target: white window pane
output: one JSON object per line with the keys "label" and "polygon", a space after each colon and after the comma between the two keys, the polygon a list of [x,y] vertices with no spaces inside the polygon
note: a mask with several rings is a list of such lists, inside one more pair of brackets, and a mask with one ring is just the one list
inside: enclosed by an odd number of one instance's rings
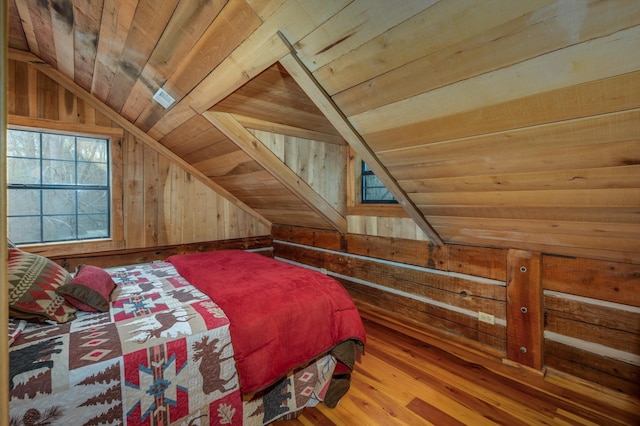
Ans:
{"label": "white window pane", "polygon": [[107,185],[108,181],[107,168],[105,164],[97,163],[84,163],[80,162],[82,163],[78,163],[78,184],[83,185]]}
{"label": "white window pane", "polygon": [[40,197],[41,195],[41,190],[23,190],[9,189],[7,193],[7,202],[8,200],[7,211],[8,215],[13,216],[40,215],[41,201]]}
{"label": "white window pane", "polygon": [[42,133],[42,158],[47,159],[54,159],[74,161],[75,159],[75,137],[73,136],[52,134]]}
{"label": "white window pane", "polygon": [[109,204],[109,196],[108,191],[100,190],[78,190],[78,212],[83,214],[92,213],[99,213],[103,214],[108,212]]}
{"label": "white window pane", "polygon": [[107,154],[108,150],[107,141],[103,139],[78,138],[77,142],[78,154],[78,160],[81,161],[92,162],[107,163]]}
{"label": "white window pane", "polygon": [[7,135],[8,135],[7,144],[7,156],[13,156],[34,158],[38,158],[40,155],[40,134],[36,132],[32,132],[15,130],[8,130]]}
{"label": "white window pane", "polygon": [[75,215],[70,215],[66,216],[43,216],[43,237],[44,241],[61,241],[77,239],[76,232],[76,219]]}
{"label": "white window pane", "polygon": [[12,158],[7,158],[7,166],[8,170],[7,181],[10,184],[36,184],[40,183],[40,161],[36,159]]}
{"label": "white window pane", "polygon": [[8,220],[8,235],[10,240],[17,244],[36,242],[41,242],[40,225],[40,217],[10,217]]}
{"label": "white window pane", "polygon": [[75,173],[75,163],[73,162],[52,160],[43,160],[43,183],[51,185],[58,184],[75,184],[76,180]]}
{"label": "white window pane", "polygon": [[61,214],[74,215],[76,210],[76,190],[43,190],[43,215],[59,215]]}
{"label": "white window pane", "polygon": [[109,218],[107,214],[92,214],[90,215],[82,215],[78,217],[78,239],[102,238],[108,236],[109,224],[108,222]]}

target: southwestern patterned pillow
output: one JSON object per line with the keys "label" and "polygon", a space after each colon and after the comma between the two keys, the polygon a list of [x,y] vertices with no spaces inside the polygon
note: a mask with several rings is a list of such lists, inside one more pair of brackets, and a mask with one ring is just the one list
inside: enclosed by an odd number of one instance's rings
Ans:
{"label": "southwestern patterned pillow", "polygon": [[62,295],[57,294],[55,290],[60,286],[70,281],[71,277],[66,270],[54,262],[44,257],[14,248],[10,248],[8,266],[9,296],[9,315],[14,318],[40,322],[51,320],[60,324],[75,319],[76,308],[69,304]]}
{"label": "southwestern patterned pillow", "polygon": [[109,310],[110,296],[116,286],[109,273],[98,267],[90,265],[80,265],[77,273],[73,279],[67,284],[65,284],[56,289],[56,293],[64,295],[67,301],[78,309],[83,311],[92,312],[106,312]]}

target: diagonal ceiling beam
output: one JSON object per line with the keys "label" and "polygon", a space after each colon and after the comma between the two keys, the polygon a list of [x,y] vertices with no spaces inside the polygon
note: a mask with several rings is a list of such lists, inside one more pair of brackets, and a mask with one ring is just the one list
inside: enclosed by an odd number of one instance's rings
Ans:
{"label": "diagonal ceiling beam", "polygon": [[231,113],[217,112],[209,110],[201,114],[206,118],[230,139],[271,174],[288,189],[293,192],[308,206],[328,222],[337,230],[342,233],[347,233],[347,220],[337,210],[305,182],[235,118]]}
{"label": "diagonal ceiling beam", "polygon": [[259,119],[251,117],[234,114],[234,117],[245,127],[250,129],[261,130],[300,138],[310,140],[329,143],[339,145],[346,145],[346,141],[339,135],[328,134],[312,130],[295,127],[283,124]]}
{"label": "diagonal ceiling beam", "polygon": [[297,56],[293,47],[282,33],[278,33],[284,44],[288,46],[291,53],[283,57],[280,62],[303,90],[322,112],[348,143],[361,157],[392,194],[408,214],[435,245],[440,246],[444,245],[443,241],[424,216],[384,166],[346,117]]}
{"label": "diagonal ceiling beam", "polygon": [[195,177],[207,186],[229,201],[230,203],[244,211],[269,228],[271,227],[271,222],[223,188],[197,169],[143,131],[127,120],[63,74],[46,63],[41,59],[31,53],[13,49],[9,49],[9,59],[28,63],[64,87],[85,102],[98,110],[118,125],[138,139],[157,151]]}

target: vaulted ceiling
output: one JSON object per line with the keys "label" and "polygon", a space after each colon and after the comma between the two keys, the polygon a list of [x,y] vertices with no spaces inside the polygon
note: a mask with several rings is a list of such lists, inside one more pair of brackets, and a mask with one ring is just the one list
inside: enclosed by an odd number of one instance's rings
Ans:
{"label": "vaulted ceiling", "polygon": [[[207,179],[244,208],[270,222],[347,231],[346,211],[324,199],[272,156],[248,129],[273,132],[334,145],[350,145],[389,187],[407,213],[435,244],[452,243],[524,249],[640,262],[640,2],[627,1],[586,2],[539,0],[520,1],[352,0],[98,0],[9,0],[9,57],[36,64],[56,80],[111,110],[136,136],[173,155],[202,179]],[[151,98],[160,87],[177,101],[167,110]]]}

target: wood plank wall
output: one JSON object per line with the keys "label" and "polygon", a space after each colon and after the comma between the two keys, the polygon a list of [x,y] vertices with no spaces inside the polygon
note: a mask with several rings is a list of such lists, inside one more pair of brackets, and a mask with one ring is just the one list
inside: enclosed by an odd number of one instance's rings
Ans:
{"label": "wood plank wall", "polygon": [[184,244],[170,245],[159,247],[139,248],[88,253],[68,254],[50,256],[49,258],[70,271],[75,271],[80,264],[88,264],[104,268],[150,262],[160,260],[164,260],[173,255],[200,252],[222,250],[249,250],[257,252],[268,257],[273,257],[272,240],[270,236],[260,236],[256,237],[250,237]]}
{"label": "wood plank wall", "polygon": [[[634,264],[555,256],[522,251],[454,245],[437,248],[424,241],[350,233],[342,236],[336,232],[305,228],[274,226],[272,231],[275,257],[324,270],[343,284],[358,303],[365,303],[394,313],[407,321],[438,332],[449,339],[459,339],[467,345],[503,357],[506,362],[513,362],[551,374],[564,374],[634,396],[640,395],[640,296],[636,290],[640,267]],[[479,321],[478,311],[494,316],[495,325]],[[533,286],[538,289],[512,287],[507,294],[508,286]],[[524,278],[511,276],[524,273]],[[540,320],[539,327],[531,325]]]}
{"label": "wood plank wall", "polygon": [[252,130],[253,134],[269,148],[282,161],[305,182],[326,200],[339,212],[344,215],[346,210],[346,190],[347,146],[290,136],[259,130]]}
{"label": "wood plank wall", "polygon": [[[70,245],[65,244],[34,248],[34,251],[46,256],[121,249],[142,248],[268,235],[271,230],[232,204],[165,157],[138,140],[127,132],[123,132],[123,138],[112,145],[113,167],[113,190],[118,193],[121,200],[120,212],[114,212],[113,241]],[[67,125],[71,128],[87,127],[120,128],[104,115],[28,64],[9,60],[7,102],[9,115],[31,119],[40,125],[49,123],[57,128]]]}

